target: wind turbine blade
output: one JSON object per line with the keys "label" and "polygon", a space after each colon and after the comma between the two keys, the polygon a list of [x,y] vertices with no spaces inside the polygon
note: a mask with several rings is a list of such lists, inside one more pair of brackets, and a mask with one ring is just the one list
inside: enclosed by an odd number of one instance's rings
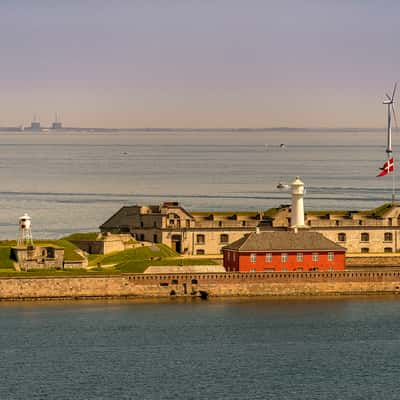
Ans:
{"label": "wind turbine blade", "polygon": [[392,100],[390,96],[386,93],[386,97],[389,98],[387,99],[391,101]]}
{"label": "wind turbine blade", "polygon": [[397,81],[394,86],[394,87],[391,99],[393,101],[397,86]]}

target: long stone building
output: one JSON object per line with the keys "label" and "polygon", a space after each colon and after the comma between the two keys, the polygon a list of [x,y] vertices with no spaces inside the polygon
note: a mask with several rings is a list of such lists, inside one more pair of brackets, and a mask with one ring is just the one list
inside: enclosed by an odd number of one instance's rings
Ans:
{"label": "long stone building", "polygon": [[123,207],[99,227],[102,233],[130,233],[138,240],[142,241],[159,242],[166,244],[178,252],[184,254],[220,254],[222,247],[240,238],[245,234],[254,231],[263,219],[263,214],[254,212],[190,212],[182,207],[178,202],[166,202],[160,205],[144,206],[136,205]]}
{"label": "long stone building", "polygon": [[[319,232],[332,241],[346,248],[348,253],[393,253],[400,252],[400,204],[385,204],[377,208],[366,211],[310,211],[299,213],[297,204],[294,199],[291,205],[284,205],[261,212],[195,212],[184,209],[178,202],[166,202],[160,205],[146,206],[135,205],[123,207],[99,227],[102,233],[129,233],[141,241],[161,242],[171,247],[180,253],[193,255],[210,254],[220,254],[222,247],[239,239],[246,234],[255,231],[256,226],[263,230],[285,230],[299,223],[293,223],[293,203],[301,223],[301,228]],[[300,216],[304,213],[304,221]]]}

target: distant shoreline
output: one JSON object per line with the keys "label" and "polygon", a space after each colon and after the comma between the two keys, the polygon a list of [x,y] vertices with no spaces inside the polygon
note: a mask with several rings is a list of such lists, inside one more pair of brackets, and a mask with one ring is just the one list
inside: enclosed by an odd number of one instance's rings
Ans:
{"label": "distant shoreline", "polygon": [[234,128],[162,128],[112,128],[90,127],[64,127],[55,129],[51,127],[42,127],[38,129],[33,129],[29,127],[13,126],[7,127],[0,127],[0,132],[31,132],[35,133],[48,132],[97,132],[101,133],[124,132],[277,132],[354,132],[370,132],[383,131],[386,129],[382,127],[370,128],[359,128],[341,127],[337,128],[321,127],[314,128],[300,127],[280,127],[248,128],[244,127]]}

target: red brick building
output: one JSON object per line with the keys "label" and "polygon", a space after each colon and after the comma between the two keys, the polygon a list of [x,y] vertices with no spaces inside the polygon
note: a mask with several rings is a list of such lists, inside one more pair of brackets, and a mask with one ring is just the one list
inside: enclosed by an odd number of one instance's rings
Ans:
{"label": "red brick building", "polygon": [[338,245],[317,232],[312,232],[304,230],[292,231],[264,231],[251,233],[223,248],[223,261],[226,271],[252,272],[279,271],[315,271],[344,270],[345,266],[345,248]]}

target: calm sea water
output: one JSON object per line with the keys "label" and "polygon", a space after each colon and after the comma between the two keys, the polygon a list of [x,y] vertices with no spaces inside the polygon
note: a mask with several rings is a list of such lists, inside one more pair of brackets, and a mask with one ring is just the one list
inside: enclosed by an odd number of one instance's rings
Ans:
{"label": "calm sea water", "polygon": [[392,298],[352,299],[327,300],[238,300],[149,303],[128,302],[92,303],[32,303],[0,304],[0,399],[118,399],[306,399],[399,399],[400,349],[400,300]]}
{"label": "calm sea water", "polygon": [[35,237],[58,237],[71,232],[94,230],[122,205],[151,203],[157,204],[165,200],[180,200],[184,206],[194,210],[259,210],[290,202],[289,193],[276,190],[278,182],[290,182],[299,174],[307,186],[305,205],[307,209],[336,208],[365,209],[377,206],[391,198],[392,181],[390,177],[376,178],[378,170],[385,160],[384,143],[385,131],[284,131],[238,132],[118,132],[114,133],[62,132],[42,132],[0,133],[0,238],[16,237],[18,217],[25,212],[31,214],[33,221],[33,232]]}
{"label": "calm sea water", "polygon": [[[332,399],[399,399],[400,303],[397,298],[328,300],[221,300],[153,303],[149,302],[69,303],[0,303],[0,399]],[[164,200],[180,200],[184,206],[197,210],[259,210],[290,202],[289,193],[276,190],[278,181],[289,182],[299,174],[307,185],[306,208],[372,208],[391,198],[391,179],[374,177],[384,160],[384,132],[353,132],[270,131],[266,132],[200,132],[184,133],[120,132],[111,134],[75,133],[0,133],[0,238],[16,237],[18,217],[26,211],[32,215],[34,237],[53,237],[77,231],[94,230],[123,204],[158,203]]]}

